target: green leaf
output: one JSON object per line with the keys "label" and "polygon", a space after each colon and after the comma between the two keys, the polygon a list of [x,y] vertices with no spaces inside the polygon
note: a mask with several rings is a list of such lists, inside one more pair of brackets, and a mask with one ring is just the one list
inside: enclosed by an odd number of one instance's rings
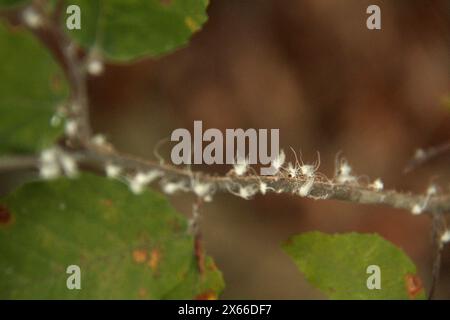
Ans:
{"label": "green leaf", "polygon": [[37,151],[51,144],[63,132],[63,122],[56,126],[50,126],[50,120],[55,112],[56,106],[66,99],[68,91],[63,73],[47,50],[29,33],[20,29],[8,30],[6,26],[0,22],[0,69],[1,80],[0,93],[0,154],[10,152],[17,152],[24,153]]}
{"label": "green leaf", "polygon": [[[319,289],[332,299],[425,299],[424,291],[420,284],[420,280],[416,275],[416,267],[406,255],[400,249],[376,234],[363,234],[351,233],[338,235],[329,235],[318,232],[311,232],[293,237],[283,244],[283,248],[294,261],[310,283]],[[367,282],[368,278],[373,275],[373,272],[367,273],[367,268],[372,265],[379,266],[381,273],[381,289],[368,289]]]}
{"label": "green leaf", "polygon": [[96,44],[107,58],[118,61],[127,61],[147,56],[155,57],[171,52],[187,43],[193,33],[200,29],[207,19],[206,9],[208,5],[208,0],[119,0],[75,0],[70,3],[80,6],[81,12],[81,30],[73,30],[69,33],[77,39],[83,47],[88,48]]}
{"label": "green leaf", "polygon": [[[85,173],[75,180],[65,179],[29,183],[0,201],[0,299],[144,299],[188,299],[198,297],[217,297],[224,285],[222,277],[211,258],[205,257],[204,272],[200,274],[197,260],[194,253],[194,239],[187,231],[187,220],[175,211],[162,195],[147,190],[141,195],[133,195],[123,183]],[[66,286],[66,269],[70,264],[81,267],[81,290],[68,290]]]}
{"label": "green leaf", "polygon": [[0,0],[0,7],[10,7],[18,5],[20,5],[27,2],[32,2],[29,0]]}

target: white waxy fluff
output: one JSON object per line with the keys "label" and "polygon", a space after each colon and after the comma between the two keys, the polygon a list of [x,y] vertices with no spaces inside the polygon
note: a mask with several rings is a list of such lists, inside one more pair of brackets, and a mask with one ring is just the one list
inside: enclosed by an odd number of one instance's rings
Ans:
{"label": "white waxy fluff", "polygon": [[108,163],[105,167],[105,171],[108,178],[113,178],[111,179],[118,178],[122,171],[122,168],[119,166],[114,164]]}
{"label": "white waxy fluff", "polygon": [[312,189],[314,182],[314,178],[310,178],[299,188],[298,193],[300,196],[305,197],[309,195]]}
{"label": "white waxy fluff", "polygon": [[29,27],[33,29],[37,29],[43,25],[43,19],[41,15],[34,8],[30,6],[25,9],[22,13],[22,19],[25,24]]}
{"label": "white waxy fluff", "polygon": [[62,153],[60,156],[60,160],[61,166],[66,176],[70,178],[75,178],[78,174],[78,166],[74,158],[68,154]]}

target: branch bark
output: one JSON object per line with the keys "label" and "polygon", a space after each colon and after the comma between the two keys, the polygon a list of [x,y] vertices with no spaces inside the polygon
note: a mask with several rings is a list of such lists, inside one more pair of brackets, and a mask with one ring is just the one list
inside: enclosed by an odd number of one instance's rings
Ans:
{"label": "branch bark", "polygon": [[[192,191],[192,182],[194,178],[201,183],[210,185],[212,190],[216,193],[231,193],[230,190],[235,190],[242,187],[253,187],[258,188],[261,183],[267,184],[268,189],[273,189],[272,193],[285,193],[299,196],[298,189],[308,179],[300,177],[291,178],[284,175],[272,176],[258,176],[254,175],[240,176],[227,175],[223,176],[210,175],[200,172],[193,172],[189,170],[143,159],[90,145],[88,148],[75,150],[66,147],[64,151],[75,159],[81,168],[104,174],[107,164],[114,164],[122,168],[123,175],[131,177],[139,172],[147,172],[153,170],[158,170],[162,172],[162,176],[165,181],[172,181],[185,184],[188,191]],[[350,184],[341,184],[331,181],[318,180],[314,182],[310,192],[306,197],[317,200],[336,200],[369,205],[384,205],[389,207],[411,211],[415,205],[424,205],[422,213],[432,214],[437,213],[450,213],[450,195],[437,195],[427,198],[426,194],[419,194],[405,193],[392,190],[374,190],[366,186]],[[0,171],[32,169],[39,170],[39,157],[13,157],[0,159]]]}

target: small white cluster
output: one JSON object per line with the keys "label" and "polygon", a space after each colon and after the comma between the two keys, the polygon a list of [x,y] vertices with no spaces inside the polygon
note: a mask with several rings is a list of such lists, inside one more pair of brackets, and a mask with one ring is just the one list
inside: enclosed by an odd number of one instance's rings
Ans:
{"label": "small white cluster", "polygon": [[72,138],[76,136],[78,133],[79,126],[77,121],[73,119],[71,119],[67,121],[65,125],[65,132],[67,136]]}
{"label": "small white cluster", "polygon": [[122,168],[119,166],[112,163],[108,163],[105,167],[105,171],[108,178],[114,179],[119,177],[122,171]]}
{"label": "small white cluster", "polygon": [[227,186],[228,189],[230,193],[231,193],[246,200],[248,200],[252,197],[259,191],[259,187],[258,187],[255,185],[249,185],[247,186],[239,186],[238,190],[237,192],[233,190],[229,187]]}
{"label": "small white cluster", "polygon": [[284,152],[282,149],[279,154],[271,161],[271,167],[272,167],[274,171],[273,173],[274,175],[278,173],[282,167],[285,162],[286,157]]}
{"label": "small white cluster", "polygon": [[440,242],[444,244],[450,242],[450,230],[446,230],[441,236],[440,240],[442,241]]}
{"label": "small white cluster", "polygon": [[255,185],[250,185],[243,187],[241,186],[239,189],[238,196],[246,200],[248,200],[252,197],[258,192],[258,188],[255,187]]}
{"label": "small white cluster", "polygon": [[208,202],[212,201],[213,185],[214,184],[199,181],[199,179],[195,178],[194,177],[191,181],[191,188],[194,193],[200,198],[207,202]]}
{"label": "small white cluster", "polygon": [[98,76],[104,73],[104,65],[103,61],[99,58],[95,57],[96,58],[90,58],[87,62],[87,71],[90,75],[94,76]]}
{"label": "small white cluster", "polygon": [[304,182],[298,190],[298,194],[302,197],[305,197],[309,195],[311,191],[314,184],[314,177],[312,177],[310,178]]}
{"label": "small white cluster", "polygon": [[288,164],[287,170],[286,168],[289,177],[294,178],[295,178],[299,175],[300,169],[296,166],[294,166],[290,161]]}
{"label": "small white cluster", "polygon": [[157,179],[162,176],[163,173],[159,170],[154,169],[156,170],[151,170],[147,172],[139,172],[134,175],[130,180],[129,178],[129,186],[131,191],[136,194],[139,194],[143,192],[146,186],[150,184]]}
{"label": "small white cluster", "polygon": [[107,142],[106,137],[102,134],[97,134],[92,137],[91,142],[95,145],[100,147],[105,145]]}
{"label": "small white cluster", "polygon": [[25,25],[32,29],[35,29],[40,28],[43,24],[43,19],[40,13],[36,11],[34,7],[28,6],[30,7],[25,8],[22,13],[22,20]]}
{"label": "small white cluster", "polygon": [[64,172],[69,178],[73,178],[77,177],[78,173],[78,166],[74,158],[71,156],[65,153],[61,153],[60,156],[60,160],[61,166]]}
{"label": "small white cluster", "polygon": [[437,194],[437,189],[436,185],[433,184],[429,186],[427,190],[427,196],[430,197]]}
{"label": "small white cluster", "polygon": [[268,186],[267,183],[263,182],[264,181],[260,181],[259,186],[259,192],[264,195],[270,190],[273,191],[275,190],[273,188]]}
{"label": "small white cluster", "polygon": [[414,205],[411,210],[411,213],[414,215],[419,215],[423,212],[424,208],[424,207],[418,204],[414,204]]}
{"label": "small white cluster", "polygon": [[425,158],[426,156],[426,152],[422,149],[417,149],[415,152],[414,158],[417,160],[421,160]]}
{"label": "small white cluster", "polygon": [[313,165],[308,164],[304,164],[300,166],[300,171],[302,175],[307,177],[310,178],[315,176],[315,172],[317,171],[317,167]]}
{"label": "small white cluster", "polygon": [[56,147],[51,147],[53,148],[46,149],[41,152],[39,162],[39,171],[40,177],[46,180],[54,179],[58,177],[63,173],[70,178],[75,178],[78,174],[78,167],[76,162],[74,158]]}
{"label": "small white cluster", "polygon": [[169,182],[165,181],[162,184],[162,188],[163,192],[169,195],[171,195],[179,191],[187,191],[188,189],[184,181],[179,181],[177,182],[173,181]]}
{"label": "small white cluster", "polygon": [[369,188],[370,188],[376,191],[382,191],[384,189],[384,185],[381,179],[379,178],[377,178],[373,183],[369,184]]}
{"label": "small white cluster", "polygon": [[301,164],[300,165],[300,173],[304,176],[308,178],[314,178],[318,169],[320,166],[320,155],[318,152],[318,157],[316,162],[314,165],[310,164],[305,164],[301,158],[300,159]]}
{"label": "small white cluster", "polygon": [[352,170],[351,166],[349,165],[347,161],[343,160],[342,162],[341,160],[340,166],[339,166],[336,178],[337,183],[341,184],[350,183],[354,183],[357,181],[356,177],[351,174]]}
{"label": "small white cluster", "polygon": [[58,162],[57,151],[55,148],[50,148],[42,151],[40,155],[40,162],[39,171],[40,177],[46,180],[54,179],[60,176],[61,172],[60,167]]}
{"label": "small white cluster", "polygon": [[233,173],[238,176],[242,176],[242,175],[246,174],[249,168],[249,160],[248,158],[242,159],[238,158],[233,166]]}

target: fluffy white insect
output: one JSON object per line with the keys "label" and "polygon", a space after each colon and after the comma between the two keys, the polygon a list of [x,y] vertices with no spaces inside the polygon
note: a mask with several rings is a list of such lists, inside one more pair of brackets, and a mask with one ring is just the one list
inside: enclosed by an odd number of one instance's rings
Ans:
{"label": "fluffy white insect", "polygon": [[25,24],[29,27],[33,29],[37,29],[43,25],[43,19],[41,15],[34,8],[30,6],[25,9],[22,13],[22,19]]}
{"label": "fluffy white insect", "polygon": [[119,166],[111,163],[107,163],[109,164],[106,164],[105,169],[107,177],[110,178],[115,179],[113,178],[118,178],[122,170],[123,169]]}
{"label": "fluffy white insect", "polygon": [[61,153],[59,160],[60,160],[61,166],[65,174],[70,178],[74,178],[79,175],[78,174],[78,166],[74,158],[71,156],[67,154],[63,153]]}
{"label": "fluffy white insect", "polygon": [[271,163],[271,167],[275,170],[274,174],[277,174],[283,165],[285,161],[286,157],[284,152],[282,149],[279,154],[273,159]]}
{"label": "fluffy white insect", "polygon": [[39,173],[40,177],[45,180],[50,180],[55,179],[59,177],[61,173],[60,169],[58,165],[53,165],[48,164],[40,166]]}
{"label": "fluffy white insect", "polygon": [[50,149],[45,149],[41,152],[40,157],[40,161],[46,163],[52,162],[56,163],[57,161],[57,150],[54,148],[48,148]]}
{"label": "fluffy white insect", "polygon": [[419,215],[423,212],[424,208],[420,205],[418,204],[416,204],[412,207],[411,212],[414,215]]}
{"label": "fluffy white insect", "polygon": [[78,123],[74,120],[68,120],[66,123],[65,128],[65,132],[68,137],[73,137],[77,135],[78,129]]}
{"label": "fluffy white insect", "polygon": [[104,65],[102,60],[98,58],[91,58],[87,63],[87,71],[90,75],[94,76],[98,76],[102,74],[104,71]]}
{"label": "fluffy white insect", "polygon": [[420,160],[425,158],[426,156],[426,152],[422,149],[417,149],[415,152],[414,158],[417,160]]}
{"label": "fluffy white insect", "polygon": [[256,194],[258,189],[253,185],[251,185],[244,187],[240,187],[238,196],[239,195],[242,198],[247,200],[249,199]]}
{"label": "fluffy white insect", "polygon": [[139,172],[132,178],[131,178],[129,182],[131,191],[136,194],[138,194],[142,193],[147,185],[151,183],[162,175],[162,172],[158,170],[150,170],[150,171],[143,173],[145,172]]}
{"label": "fluffy white insect", "polygon": [[308,178],[313,178],[320,165],[320,153],[317,153],[318,157],[316,162],[313,164],[305,164],[302,159],[301,154],[300,157],[300,162],[295,151],[291,147],[291,149],[294,154],[296,161],[296,167],[295,165],[296,170],[298,170],[300,174]]}
{"label": "fluffy white insect", "polygon": [[234,191],[229,187],[228,188],[229,192],[233,194],[246,200],[248,200],[258,192],[259,189],[260,188],[255,185],[250,185],[243,187],[244,186],[239,186],[239,190],[238,192]]}
{"label": "fluffy white insect", "polygon": [[379,178],[377,178],[373,183],[369,185],[370,188],[376,191],[380,191],[383,190],[384,186],[384,185],[381,179]]}
{"label": "fluffy white insect", "polygon": [[339,169],[340,175],[342,175],[346,176],[350,175],[350,174],[352,170],[351,166],[345,161],[343,161]]}
{"label": "fluffy white insect", "polygon": [[437,194],[437,187],[434,185],[430,185],[427,190],[427,196],[430,197]]}
{"label": "fluffy white insect", "polygon": [[204,199],[204,201],[207,196],[210,196],[212,191],[213,185],[209,183],[203,183],[201,182],[197,179],[193,179],[191,183],[193,192],[200,198]]}
{"label": "fluffy white insect", "polygon": [[305,164],[300,166],[300,170],[301,174],[309,178],[314,177],[315,173],[317,169],[317,167],[313,165]]}
{"label": "fluffy white insect", "polygon": [[96,134],[96,135],[92,137],[91,142],[96,145],[99,146],[104,146],[107,141],[105,136],[102,134]]}
{"label": "fluffy white insect", "polygon": [[140,194],[144,191],[145,185],[141,183],[139,183],[139,181],[135,179],[131,179],[129,182],[129,186],[131,191],[135,194]]}
{"label": "fluffy white insect", "polygon": [[233,166],[233,171],[237,176],[241,176],[245,174],[248,170],[249,166],[249,159],[247,158],[243,159],[243,160],[238,158]]}
{"label": "fluffy white insect", "polygon": [[351,174],[352,170],[351,166],[346,162],[348,161],[342,160],[337,172],[336,181],[341,184],[350,183],[354,183],[357,181],[356,177]]}
{"label": "fluffy white insect", "polygon": [[288,174],[289,177],[294,178],[298,176],[299,172],[299,167],[295,166],[290,162],[289,161],[287,170]]}
{"label": "fluffy white insect", "polygon": [[264,182],[260,182],[259,187],[260,193],[264,195],[265,195],[268,189],[268,187],[266,183]]}
{"label": "fluffy white insect", "polygon": [[304,182],[300,188],[299,187],[298,194],[303,197],[304,197],[308,196],[313,186],[314,182],[314,177],[311,177],[313,178],[309,178],[306,182]]}
{"label": "fluffy white insect", "polygon": [[50,148],[42,151],[40,155],[39,174],[42,179],[49,180],[54,179],[60,176],[61,171],[58,160],[58,152],[56,148]]}
{"label": "fluffy white insect", "polygon": [[259,192],[264,195],[270,190],[273,191],[275,191],[275,189],[271,187],[268,186],[266,182],[260,181],[259,186]]}
{"label": "fluffy white insect", "polygon": [[185,183],[181,181],[179,182],[167,182],[163,183],[162,188],[163,192],[169,195],[171,195],[179,191],[185,191],[186,189]]}
{"label": "fluffy white insect", "polygon": [[445,243],[450,242],[450,230],[446,230],[442,235],[440,240],[441,240],[442,243]]}

